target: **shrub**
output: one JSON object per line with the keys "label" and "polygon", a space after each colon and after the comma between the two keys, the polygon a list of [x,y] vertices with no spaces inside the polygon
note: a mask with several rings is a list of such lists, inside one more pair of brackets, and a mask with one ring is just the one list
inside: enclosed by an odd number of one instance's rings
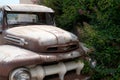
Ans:
{"label": "shrub", "polygon": [[[95,48],[95,52],[94,54],[95,58],[97,61],[97,65],[94,71],[92,72],[91,72],[90,68],[86,67],[83,72],[88,73],[90,72],[93,74],[92,79],[93,80],[101,80],[99,79],[108,80],[116,80],[120,79],[120,39],[120,0],[46,0],[44,1],[45,5],[46,5],[53,8],[56,12],[56,19],[57,25],[67,30],[73,31],[72,30],[77,26],[79,26],[79,28],[82,34],[80,34],[81,41],[87,44],[87,46],[91,46]],[[86,22],[90,24],[83,23]],[[77,12],[81,11],[80,12],[80,13]]]}

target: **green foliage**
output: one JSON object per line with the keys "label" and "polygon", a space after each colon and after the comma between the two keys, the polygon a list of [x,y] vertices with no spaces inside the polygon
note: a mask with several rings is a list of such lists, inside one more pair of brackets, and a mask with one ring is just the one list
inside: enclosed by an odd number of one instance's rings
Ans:
{"label": "green foliage", "polygon": [[90,46],[92,46],[96,49],[95,53],[96,59],[98,64],[95,70],[95,75],[92,76],[92,79],[96,80],[100,79],[109,80],[119,80],[120,78],[119,71],[120,59],[119,60],[120,54],[120,22],[119,24],[120,18],[119,20],[120,14],[120,6],[119,8],[120,1],[114,0],[80,0],[81,5],[81,9],[85,11],[85,15],[91,18],[90,25],[86,24],[85,23],[83,28],[80,28],[84,31],[84,35],[82,37],[83,41]]}
{"label": "green foliage", "polygon": [[[93,72],[91,70],[88,66],[85,67],[84,71],[82,72],[87,73],[93,73],[92,80],[119,80],[120,78],[120,0],[45,0],[44,3],[48,6],[52,7],[56,12],[56,19],[57,25],[63,28],[68,30],[72,30],[75,26],[80,26],[80,30],[82,33],[80,36],[81,39],[80,40],[85,43],[89,46],[91,46],[95,48],[95,55],[94,53],[95,58],[97,61],[97,66]],[[81,21],[87,22],[85,20],[85,18],[91,20],[88,20],[89,24],[85,23],[83,24],[85,25],[81,26]],[[77,12],[81,9],[83,13],[82,15],[81,15]],[[87,64],[86,62],[86,66]]]}
{"label": "green foliage", "polygon": [[73,1],[75,0],[45,0],[45,5],[49,6],[55,10],[56,14],[56,21],[57,25],[61,27],[62,28],[66,29],[67,30],[71,30],[72,29],[76,19],[78,18],[79,14],[78,15],[78,10],[80,7],[79,0]]}

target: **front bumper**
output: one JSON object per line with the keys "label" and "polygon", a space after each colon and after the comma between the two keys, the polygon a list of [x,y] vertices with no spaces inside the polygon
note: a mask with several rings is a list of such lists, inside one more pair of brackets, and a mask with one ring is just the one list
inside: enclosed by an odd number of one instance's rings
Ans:
{"label": "front bumper", "polygon": [[[26,68],[28,69],[30,74],[31,74],[31,80],[71,80],[72,79],[73,80],[74,77],[75,79],[80,78],[79,75],[80,77],[80,73],[84,66],[84,63],[80,61],[68,61],[66,62],[61,62],[49,65],[45,65],[47,66],[43,65],[29,66]],[[20,68],[17,68],[19,69],[15,69],[12,73],[10,77],[9,75],[10,80],[14,80],[12,77],[16,74],[14,73],[20,70]],[[54,75],[58,75],[57,79],[56,77],[52,78],[48,78],[46,77],[53,76]],[[74,69],[75,73],[69,74],[70,71],[73,71]],[[67,75],[68,74],[70,75]]]}
{"label": "front bumper", "polygon": [[68,71],[75,70],[76,70],[76,74],[79,75],[80,75],[80,73],[84,66],[84,65],[85,64],[80,61],[69,61],[71,62],[67,62],[63,63],[63,62],[57,64],[46,66],[37,66],[30,69],[30,72],[33,80],[36,80],[34,79],[39,80],[43,80],[46,76],[55,75],[53,74],[58,74],[59,75],[59,79],[62,80],[64,80],[64,77]]}
{"label": "front bumper", "polygon": [[[89,76],[87,75],[80,75],[82,74],[78,75],[77,75],[75,70],[71,71],[70,71],[65,74],[64,79],[65,80],[85,80],[89,79]],[[43,79],[45,80],[60,80],[58,75],[54,75],[52,76],[48,76]]]}

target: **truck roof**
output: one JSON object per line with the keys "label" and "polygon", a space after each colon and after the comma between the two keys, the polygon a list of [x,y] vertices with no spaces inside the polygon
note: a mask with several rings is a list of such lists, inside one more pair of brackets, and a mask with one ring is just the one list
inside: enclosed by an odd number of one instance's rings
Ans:
{"label": "truck roof", "polygon": [[14,12],[47,12],[54,13],[54,10],[48,7],[42,5],[28,4],[16,4],[12,5],[8,5],[0,6],[0,9],[2,9],[2,8],[7,11]]}

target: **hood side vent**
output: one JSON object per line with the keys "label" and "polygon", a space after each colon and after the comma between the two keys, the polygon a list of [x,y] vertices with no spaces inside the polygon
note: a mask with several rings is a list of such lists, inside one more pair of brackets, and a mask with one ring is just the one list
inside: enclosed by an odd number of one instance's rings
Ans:
{"label": "hood side vent", "polygon": [[28,42],[27,42],[22,38],[11,35],[8,35],[4,36],[5,40],[9,43],[15,44],[18,45],[23,46],[28,44]]}

